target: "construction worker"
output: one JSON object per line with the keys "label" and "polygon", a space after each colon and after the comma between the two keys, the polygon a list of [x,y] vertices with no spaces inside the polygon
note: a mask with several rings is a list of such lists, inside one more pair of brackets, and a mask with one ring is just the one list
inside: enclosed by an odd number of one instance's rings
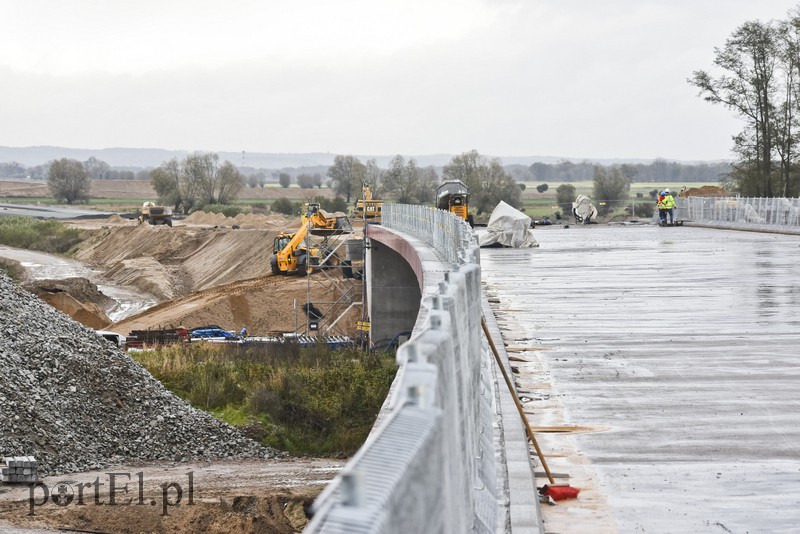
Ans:
{"label": "construction worker", "polygon": [[663,201],[663,205],[669,217],[669,224],[674,226],[674,213],[676,205],[675,201],[673,197],[670,192],[668,187],[665,191],[665,196]]}
{"label": "construction worker", "polygon": [[660,222],[660,226],[666,226],[667,222],[667,210],[665,205],[666,195],[666,191],[661,191],[658,195],[657,202],[657,206],[659,214]]}

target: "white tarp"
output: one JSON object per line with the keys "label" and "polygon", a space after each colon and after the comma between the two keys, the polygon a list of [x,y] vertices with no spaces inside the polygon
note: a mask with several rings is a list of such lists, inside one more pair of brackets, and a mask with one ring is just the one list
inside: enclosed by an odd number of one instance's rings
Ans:
{"label": "white tarp", "polygon": [[501,200],[490,216],[486,232],[480,236],[479,243],[481,247],[498,245],[515,248],[522,248],[539,247],[538,243],[533,236],[530,226],[531,218]]}
{"label": "white tarp", "polygon": [[584,195],[578,195],[576,199],[573,203],[573,213],[577,222],[581,222],[588,224],[592,219],[596,218],[598,214],[597,210],[588,197]]}

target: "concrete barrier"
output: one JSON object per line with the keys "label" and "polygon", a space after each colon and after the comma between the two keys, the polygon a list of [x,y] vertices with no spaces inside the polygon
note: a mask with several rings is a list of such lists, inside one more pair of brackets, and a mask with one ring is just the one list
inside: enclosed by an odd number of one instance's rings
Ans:
{"label": "concrete barrier", "polygon": [[738,197],[688,197],[676,199],[676,218],[690,224],[709,227],[750,231],[783,233],[796,235],[800,233],[800,199],[794,198]]}
{"label": "concrete barrier", "polygon": [[[367,442],[347,464],[340,475],[322,492],[313,507],[314,516],[304,532],[459,533],[542,532],[526,444],[522,443],[529,483],[525,496],[528,508],[519,520],[509,512],[507,455],[497,449],[505,446],[505,425],[510,433],[521,428],[519,421],[497,422],[501,395],[491,357],[482,343],[480,320],[485,301],[481,290],[479,250],[468,224],[446,212],[415,206],[386,206],[383,211],[383,228],[370,230],[370,254],[386,246],[398,249],[416,277],[422,295],[411,338],[398,349],[397,358],[400,367],[389,397]],[[381,262],[367,260],[367,277],[380,277]],[[392,277],[406,274],[392,266]]]}

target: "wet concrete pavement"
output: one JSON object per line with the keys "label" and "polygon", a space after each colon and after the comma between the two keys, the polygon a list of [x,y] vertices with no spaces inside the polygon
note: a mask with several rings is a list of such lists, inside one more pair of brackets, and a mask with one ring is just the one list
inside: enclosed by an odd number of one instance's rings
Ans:
{"label": "wet concrete pavement", "polygon": [[[800,527],[800,237],[684,227],[594,225],[535,229],[539,249],[482,249],[483,282],[505,327],[503,334],[508,345],[522,345],[519,356],[520,382],[527,383],[524,375],[538,366],[540,389],[532,389],[528,410],[549,415],[535,424],[587,426],[596,432],[548,435],[546,443],[559,471],[570,471],[570,454],[558,454],[559,443],[569,440],[590,464],[599,498],[620,532],[797,532]],[[585,512],[575,508],[577,530],[569,530],[569,520],[550,524],[560,532],[603,532],[615,530],[599,522],[593,530]]]}

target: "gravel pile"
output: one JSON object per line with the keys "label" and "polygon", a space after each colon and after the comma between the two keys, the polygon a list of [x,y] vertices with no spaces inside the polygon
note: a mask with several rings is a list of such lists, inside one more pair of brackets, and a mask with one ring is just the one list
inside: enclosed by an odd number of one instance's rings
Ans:
{"label": "gravel pile", "polygon": [[17,286],[0,272],[0,456],[36,456],[41,476],[104,468],[133,460],[160,460],[179,461],[192,458],[234,458],[275,456],[276,451],[263,447],[210,415],[195,409],[167,390],[141,366],[113,345]]}

